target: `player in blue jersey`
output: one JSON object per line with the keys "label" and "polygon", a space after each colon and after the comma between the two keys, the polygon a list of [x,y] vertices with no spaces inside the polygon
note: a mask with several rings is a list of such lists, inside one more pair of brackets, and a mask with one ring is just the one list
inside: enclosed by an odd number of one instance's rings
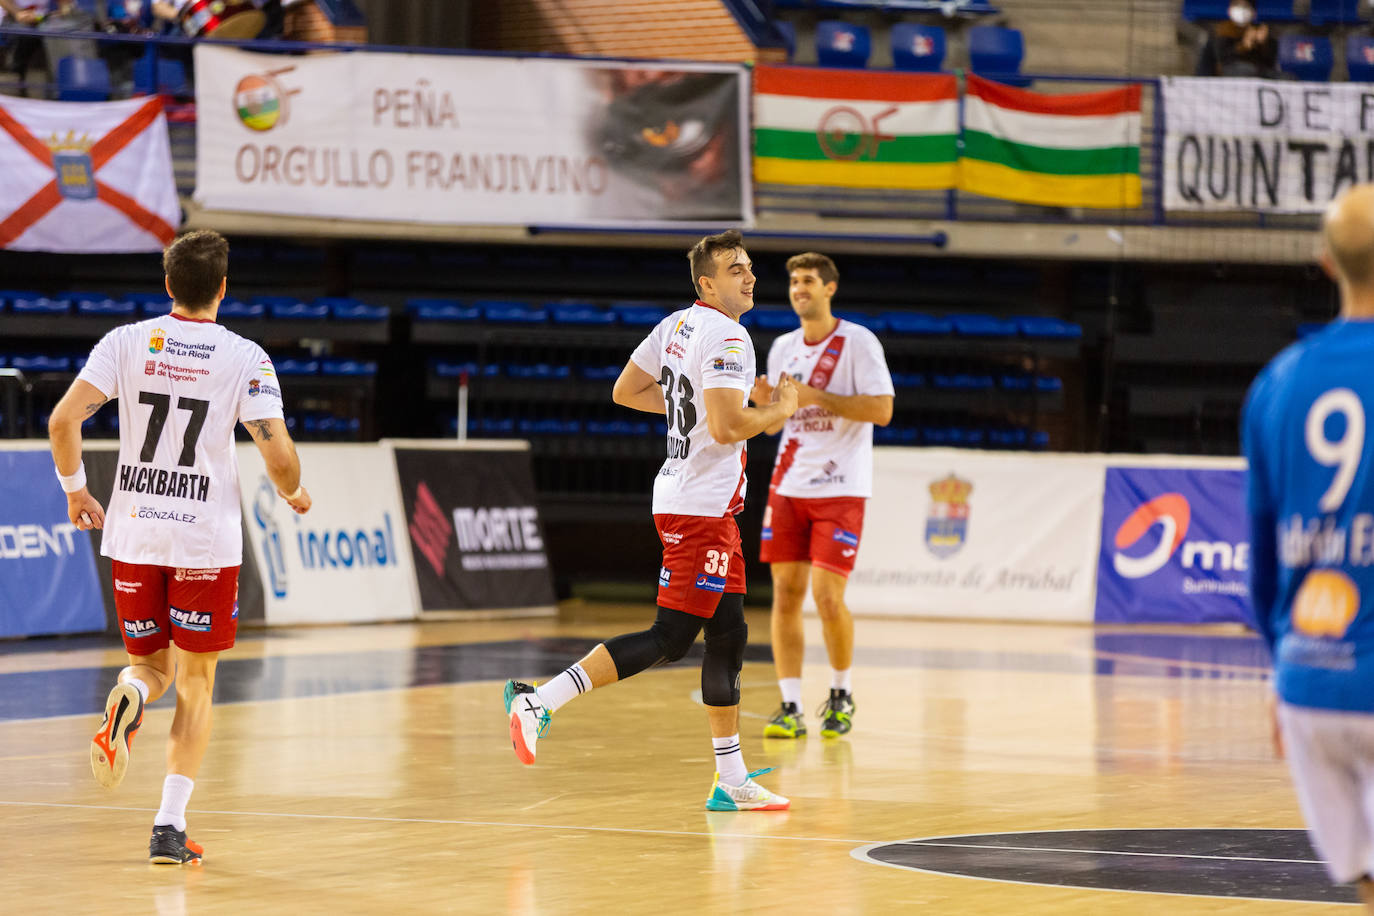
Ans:
{"label": "player in blue jersey", "polygon": [[1352,187],[1330,205],[1324,217],[1322,265],[1340,287],[1341,316],[1326,329],[1284,350],[1261,372],[1248,393],[1242,424],[1243,447],[1250,464],[1249,495],[1252,551],[1252,596],[1257,625],[1275,660],[1275,741],[1287,754],[1297,794],[1315,846],[1336,883],[1356,883],[1367,910],[1374,912],[1374,655],[1374,442],[1369,441],[1369,411],[1374,408],[1374,213],[1374,184]]}

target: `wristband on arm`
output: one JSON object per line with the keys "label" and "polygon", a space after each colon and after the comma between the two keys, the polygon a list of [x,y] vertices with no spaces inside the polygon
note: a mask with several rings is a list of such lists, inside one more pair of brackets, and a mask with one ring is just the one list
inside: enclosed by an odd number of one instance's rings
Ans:
{"label": "wristband on arm", "polygon": [[55,469],[58,478],[64,492],[71,493],[79,491],[87,486],[87,479],[83,461],[78,467],[75,473],[68,475],[64,475]]}

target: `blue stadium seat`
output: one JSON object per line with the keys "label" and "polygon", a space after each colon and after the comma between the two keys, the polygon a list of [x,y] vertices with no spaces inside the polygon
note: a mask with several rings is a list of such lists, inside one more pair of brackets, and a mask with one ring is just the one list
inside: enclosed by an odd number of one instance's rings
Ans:
{"label": "blue stadium seat", "polygon": [[1359,13],[1358,6],[1359,0],[1310,0],[1308,22],[1315,26],[1344,25],[1357,24],[1366,21]]}
{"label": "blue stadium seat", "polygon": [[547,310],[542,307],[534,306],[527,302],[500,300],[487,300],[473,303],[480,308],[486,321],[501,324],[545,324],[548,319]]}
{"label": "blue stadium seat", "polygon": [[665,314],[661,308],[655,305],[628,302],[612,304],[612,309],[621,323],[627,326],[636,327],[652,327],[664,318]]}
{"label": "blue stadium seat", "polygon": [[924,388],[926,383],[926,378],[923,373],[915,372],[892,372],[891,377],[894,387],[899,388]]}
{"label": "blue stadium seat", "polygon": [[968,29],[967,36],[971,70],[977,75],[996,79],[1004,84],[1022,87],[1029,85],[1031,80],[1018,76],[1024,56],[1024,43],[1022,33],[1016,29],[993,26],[975,26]]}
{"label": "blue stadium seat", "polygon": [[1354,82],[1369,82],[1374,81],[1374,37],[1366,35],[1352,34],[1346,40],[1346,60],[1349,79]]}
{"label": "blue stadium seat", "polygon": [[1077,340],[1082,338],[1082,328],[1078,324],[1051,317],[1027,316],[1019,316],[1012,319],[1018,326],[1021,336],[1031,339]]}
{"label": "blue stadium seat", "polygon": [[1329,80],[1334,60],[1330,39],[1324,36],[1302,35],[1281,35],[1278,40],[1279,51],[1278,60],[1280,69],[1302,81],[1324,82]]}
{"label": "blue stadium seat", "polygon": [[1301,17],[1294,12],[1294,0],[1255,0],[1256,14],[1256,21],[1263,23],[1285,23],[1301,21]]}
{"label": "blue stadium seat", "polygon": [[23,297],[18,297],[12,300],[10,304],[11,311],[15,314],[42,315],[55,315],[68,314],[71,309],[71,303],[68,299],[52,298],[40,296],[35,298]]}
{"label": "blue stadium seat", "polygon": [[329,305],[302,302],[291,297],[255,297],[252,301],[266,306],[267,313],[271,318],[281,320],[323,320],[329,317]]}
{"label": "blue stadium seat", "polygon": [[339,358],[326,358],[321,360],[320,367],[321,374],[331,376],[374,376],[377,372],[377,362],[369,360],[359,360]]}
{"label": "blue stadium seat", "polygon": [[982,314],[962,314],[949,316],[955,334],[959,336],[988,338],[1013,337],[1018,334],[1018,326],[1015,321]]}
{"label": "blue stadium seat", "polygon": [[589,365],[580,367],[579,372],[582,378],[593,381],[613,381],[619,377],[622,367],[618,365],[593,366]]}
{"label": "blue stadium seat", "polygon": [[799,321],[796,315],[790,309],[770,308],[755,308],[742,317],[750,320],[744,325],[767,331],[789,331],[799,326]]}
{"label": "blue stadium seat", "polygon": [[876,334],[880,334],[886,331],[887,323],[884,318],[863,312],[835,311],[835,316],[862,326]]}
{"label": "blue stadium seat", "polygon": [[616,314],[609,309],[598,307],[588,303],[556,303],[548,307],[554,324],[600,327],[616,324]]}
{"label": "blue stadium seat", "polygon": [[821,66],[833,67],[864,68],[867,64],[871,49],[869,30],[865,27],[838,20],[826,20],[817,23],[815,33],[817,60]]}
{"label": "blue stadium seat", "polygon": [[63,57],[57,63],[58,98],[62,101],[104,101],[109,99],[111,92],[111,81],[109,69],[104,60],[97,58]]}
{"label": "blue stadium seat", "polygon": [[123,294],[122,299],[135,303],[141,315],[150,316],[165,314],[169,313],[172,305],[170,297],[164,292],[146,293],[139,292]]}
{"label": "blue stadium seat", "polygon": [[782,20],[774,20],[773,25],[781,38],[786,54],[786,59],[789,64],[794,60],[795,55],[796,37],[794,25],[790,22]]}
{"label": "blue stadium seat", "polygon": [[1218,21],[1227,19],[1229,0],[1184,0],[1182,12],[1183,18],[1189,21]]}
{"label": "blue stadium seat", "polygon": [[41,298],[41,294],[36,291],[28,290],[0,289],[0,310],[17,299],[34,299]]}
{"label": "blue stadium seat", "polygon": [[100,316],[133,317],[137,311],[136,303],[126,300],[115,300],[107,297],[103,298],[89,298],[84,296],[75,300],[77,314],[83,316]]}
{"label": "blue stadium seat", "polygon": [[221,302],[217,315],[221,320],[234,319],[261,319],[266,317],[267,306],[260,302],[246,303],[239,300],[227,298]]}
{"label": "blue stadium seat", "polygon": [[952,333],[953,327],[949,319],[933,317],[919,312],[894,311],[881,313],[889,328],[896,333],[923,336],[946,336]]}
{"label": "blue stadium seat", "polygon": [[336,320],[347,321],[385,321],[391,313],[386,307],[371,305],[350,297],[317,297],[313,304],[327,307],[330,317]]}
{"label": "blue stadium seat", "polygon": [[551,380],[566,379],[571,377],[571,368],[565,365],[555,365],[547,363],[528,364],[512,363],[505,367],[507,376],[513,379]]}
{"label": "blue stadium seat", "polygon": [[319,372],[319,361],[314,359],[303,359],[287,358],[274,361],[274,366],[278,375],[285,376],[314,375]]}
{"label": "blue stadium seat", "polygon": [[180,60],[161,58],[156,55],[155,46],[149,45],[149,51],[140,57],[134,64],[133,79],[135,93],[148,95],[156,93],[178,96],[190,94],[185,66]]}
{"label": "blue stadium seat", "polygon": [[992,375],[976,373],[934,373],[932,377],[933,387],[939,390],[958,391],[984,391],[991,390],[994,386],[994,381]]}
{"label": "blue stadium seat", "polygon": [[928,26],[901,22],[893,25],[890,30],[891,49],[894,67],[899,70],[918,72],[937,72],[941,70],[946,52],[945,30],[939,26]]}
{"label": "blue stadium seat", "polygon": [[54,356],[39,354],[31,354],[27,355],[14,355],[10,357],[9,364],[11,368],[27,372],[67,372],[71,370],[71,358],[67,356]]}
{"label": "blue stadium seat", "polygon": [[411,299],[406,302],[406,309],[416,321],[476,322],[481,320],[481,310],[475,306],[468,306],[457,300],[437,299]]}

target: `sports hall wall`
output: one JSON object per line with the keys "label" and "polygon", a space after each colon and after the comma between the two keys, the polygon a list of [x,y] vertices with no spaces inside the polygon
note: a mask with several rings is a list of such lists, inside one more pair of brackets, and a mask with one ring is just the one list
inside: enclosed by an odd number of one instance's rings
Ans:
{"label": "sports hall wall", "polygon": [[[945,218],[909,217],[909,198],[864,196],[862,215],[846,211],[857,199],[766,197],[763,192],[749,247],[759,267],[761,307],[786,319],[785,259],[805,247],[832,253],[843,272],[837,308],[879,326],[899,387],[895,422],[876,434],[882,448],[921,454],[958,445],[974,460],[989,450],[1234,456],[1237,406],[1253,374],[1273,353],[1334,313],[1334,290],[1309,263],[1312,217],[1149,222],[1056,207],[997,204]],[[643,310],[671,311],[690,296],[683,252],[695,233],[536,230],[525,226],[409,226],[208,213],[193,200],[194,138],[175,122],[170,131],[188,225],[217,226],[232,236],[231,293],[243,310],[225,320],[262,342],[295,373],[286,378],[294,436],[304,443],[372,443],[384,437],[454,438],[463,379],[469,396],[466,432],[474,439],[528,441],[529,461],[556,596],[579,593],[591,583],[624,582],[635,601],[649,596],[657,553],[646,493],[662,447],[652,428],[608,404],[609,375],[643,334]],[[136,316],[158,292],[159,265],[154,257],[0,251],[0,355],[34,381],[10,406],[0,389],[0,432],[13,437],[41,435],[45,416],[109,318],[82,309],[130,306]],[[463,27],[475,49],[645,55],[702,60],[777,61],[783,49],[755,44],[727,4],[476,4]],[[1200,26],[1181,17],[1179,4],[1148,0],[1106,4],[1048,0],[1000,2],[995,20],[1016,26],[1026,39],[1022,72],[1104,77],[1090,84],[1038,82],[1035,88],[1056,94],[1189,71]],[[883,10],[822,11],[812,3],[774,12],[796,28],[795,64],[815,64],[814,31],[822,19],[838,17],[885,36],[896,20]],[[1069,341],[1027,337],[1021,319],[1054,320],[1077,330]],[[750,475],[758,485],[768,477],[775,443],[761,439],[750,446]],[[592,331],[559,324],[569,305],[586,306],[611,322]],[[948,22],[949,66],[964,66],[969,21]],[[17,312],[18,292],[66,305],[60,318]],[[746,543],[757,543],[760,508],[756,500],[741,519]],[[939,339],[911,332],[907,313],[933,318]],[[891,49],[876,39],[869,70],[891,69]],[[780,327],[750,329],[761,354]],[[917,487],[915,517],[924,522],[932,495]],[[87,436],[113,439],[108,418],[97,418]],[[454,314],[475,308],[473,324],[455,327]],[[962,474],[953,457],[933,480]],[[1148,93],[1140,115],[1147,124],[1156,116]],[[984,531],[981,514],[972,512],[969,532]],[[750,555],[751,581],[768,580]]]}

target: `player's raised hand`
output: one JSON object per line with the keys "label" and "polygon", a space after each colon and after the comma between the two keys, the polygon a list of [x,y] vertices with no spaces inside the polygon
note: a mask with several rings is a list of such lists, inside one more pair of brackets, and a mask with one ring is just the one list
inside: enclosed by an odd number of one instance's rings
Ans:
{"label": "player's raised hand", "polygon": [[772,402],[775,397],[775,390],[768,380],[766,375],[758,375],[755,380],[750,395],[750,400],[757,406],[763,406]]}
{"label": "player's raised hand", "polygon": [[775,390],[776,401],[783,405],[787,417],[792,416],[799,407],[798,395],[798,384],[789,375],[783,375],[780,379],[779,383]]}
{"label": "player's raised hand", "polygon": [[103,529],[105,514],[100,502],[92,496],[87,488],[83,487],[79,490],[67,494],[69,520],[80,530]]}

